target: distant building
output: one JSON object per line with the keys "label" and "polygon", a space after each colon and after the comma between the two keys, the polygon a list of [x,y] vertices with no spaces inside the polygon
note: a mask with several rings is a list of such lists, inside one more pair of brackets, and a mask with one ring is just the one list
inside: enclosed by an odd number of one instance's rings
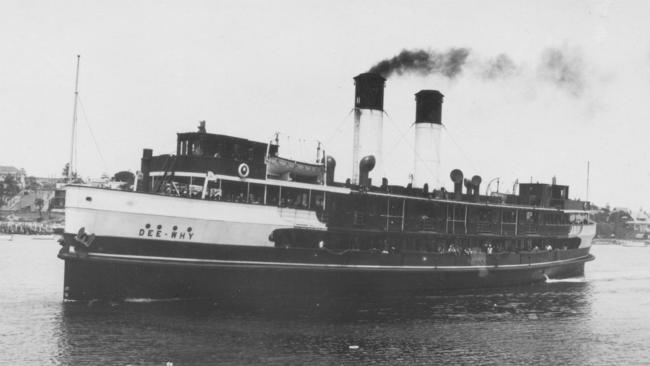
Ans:
{"label": "distant building", "polygon": [[19,169],[12,166],[4,166],[0,165],[0,180],[4,180],[7,176],[14,176],[18,182],[24,182],[24,179],[26,175],[24,169]]}
{"label": "distant building", "polygon": [[650,233],[650,216],[644,211],[640,209],[640,210],[635,213],[632,217],[632,221],[628,221],[627,224],[632,226],[635,232],[643,234]]}

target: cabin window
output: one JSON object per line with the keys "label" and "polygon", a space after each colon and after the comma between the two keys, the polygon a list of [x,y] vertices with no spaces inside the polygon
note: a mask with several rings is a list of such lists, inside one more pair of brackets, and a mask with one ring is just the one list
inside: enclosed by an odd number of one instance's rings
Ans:
{"label": "cabin window", "polygon": [[250,183],[249,186],[248,193],[248,197],[247,199],[248,203],[257,204],[262,204],[264,199],[264,185],[260,184]]}
{"label": "cabin window", "polygon": [[203,149],[200,142],[197,142],[192,145],[192,155],[195,156],[200,157],[204,155]]}
{"label": "cabin window", "polygon": [[452,220],[457,221],[464,221],[465,219],[465,207],[463,206],[457,206],[455,205],[451,207],[452,215]]}
{"label": "cabin window", "polygon": [[266,202],[264,202],[268,205],[278,206],[279,202],[280,192],[280,187],[278,186],[267,186],[266,189]]}
{"label": "cabin window", "polygon": [[217,180],[213,181],[208,181],[208,183],[206,187],[206,194],[205,198],[211,200],[220,200],[224,197],[223,196],[221,188],[221,180]]}
{"label": "cabin window", "polygon": [[516,223],[516,212],[513,210],[504,210],[502,214],[503,216],[503,223]]}
{"label": "cabin window", "polygon": [[411,200],[407,200],[406,205],[406,215],[410,218],[418,218],[424,215],[428,217],[432,214],[429,211],[430,206],[423,202]]}
{"label": "cabin window", "polygon": [[520,222],[531,223],[537,223],[538,221],[538,216],[539,216],[538,212],[530,211],[526,211],[521,215],[520,216]]}
{"label": "cabin window", "polygon": [[287,207],[299,209],[307,209],[309,206],[309,191],[305,189],[301,189],[284,187],[282,190],[280,197],[280,207]]}
{"label": "cabin window", "polygon": [[230,181],[224,180],[221,185],[223,200],[231,202],[246,202],[247,198],[247,184],[242,182]]}
{"label": "cabin window", "polygon": [[444,218],[446,214],[447,208],[445,204],[434,203],[432,207],[430,208],[431,216],[437,221],[442,221]]}
{"label": "cabin window", "polygon": [[547,219],[547,225],[558,225],[562,224],[562,216],[558,214],[554,213],[548,213],[545,215]]}
{"label": "cabin window", "polygon": [[480,209],[478,213],[479,221],[482,222],[490,222],[490,223],[495,221],[494,218],[493,211],[495,210],[487,209]]}
{"label": "cabin window", "polygon": [[394,199],[389,199],[388,206],[387,225],[387,229],[393,231],[402,229],[402,214],[404,202],[402,199],[396,199],[392,198]]}
{"label": "cabin window", "polygon": [[203,190],[204,178],[194,178],[190,177],[190,183],[188,187],[189,195],[189,197],[194,198],[201,198]]}
{"label": "cabin window", "polygon": [[232,155],[232,159],[238,162],[244,161],[243,160],[244,154],[243,154],[241,146],[239,144],[235,143],[233,146]]}
{"label": "cabin window", "polygon": [[310,206],[309,206],[311,209],[320,210],[324,209],[324,192],[320,191],[311,191],[310,194]]}
{"label": "cabin window", "polygon": [[189,197],[189,193],[190,193],[188,184],[176,182],[172,182],[181,197]]}
{"label": "cabin window", "polygon": [[390,199],[389,202],[389,214],[390,216],[401,217],[402,213],[403,204],[403,200],[399,199]]}

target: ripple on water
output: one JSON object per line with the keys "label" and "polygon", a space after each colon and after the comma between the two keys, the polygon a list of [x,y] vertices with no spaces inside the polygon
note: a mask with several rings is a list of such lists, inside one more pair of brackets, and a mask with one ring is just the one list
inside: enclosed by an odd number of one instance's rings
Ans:
{"label": "ripple on water", "polygon": [[314,364],[319,365],[342,364],[552,364],[575,365],[644,364],[650,357],[650,348],[646,346],[650,321],[650,303],[644,294],[650,290],[650,271],[647,267],[650,251],[622,251],[602,245],[593,249],[597,259],[587,264],[585,279],[556,281],[523,287],[441,292],[427,296],[319,298],[241,299],[233,303],[221,301],[155,301],[135,299],[120,303],[61,302],[63,263],[55,257],[59,247],[55,242],[32,241],[0,246],[0,256],[5,262],[0,268],[0,325],[0,363],[82,365],[111,364],[164,365],[168,360],[176,364],[276,364]]}

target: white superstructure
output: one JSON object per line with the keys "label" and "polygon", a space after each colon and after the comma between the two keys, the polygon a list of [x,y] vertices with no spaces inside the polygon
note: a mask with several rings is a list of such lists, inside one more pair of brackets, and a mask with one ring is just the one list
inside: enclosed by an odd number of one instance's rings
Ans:
{"label": "white superstructure", "polygon": [[75,186],[69,186],[66,190],[66,212],[65,233],[77,233],[81,228],[88,235],[109,237],[191,242],[198,243],[258,246],[273,246],[268,235],[276,229],[298,227],[324,230],[326,226],[320,222],[313,211],[281,207],[196,199]]}

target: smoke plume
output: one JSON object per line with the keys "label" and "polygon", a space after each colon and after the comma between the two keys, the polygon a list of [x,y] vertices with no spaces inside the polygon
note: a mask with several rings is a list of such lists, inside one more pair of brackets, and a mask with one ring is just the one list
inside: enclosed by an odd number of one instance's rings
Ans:
{"label": "smoke plume", "polygon": [[508,79],[512,81],[521,80],[528,80],[537,83],[547,83],[558,89],[565,91],[575,97],[582,97],[588,84],[584,72],[585,64],[579,50],[562,47],[547,48],[542,52],[540,57],[534,61],[536,68],[532,68],[524,63],[514,61],[507,53],[501,53],[493,57],[484,57],[473,52],[468,48],[451,48],[446,51],[429,50],[419,49],[403,50],[394,56],[380,61],[370,68],[369,72],[380,74],[386,78],[408,74],[423,76],[437,75],[450,79],[454,79],[462,75],[471,78],[478,78],[486,82],[490,82]]}
{"label": "smoke plume", "polygon": [[452,79],[462,72],[465,63],[471,51],[465,48],[453,48],[445,52],[430,51],[420,50],[403,50],[397,55],[391,58],[380,61],[369,70],[369,72],[380,74],[387,78],[393,75],[401,75],[407,73],[413,73],[425,76],[431,74],[439,74]]}
{"label": "smoke plume", "polygon": [[482,64],[482,70],[481,75],[483,78],[493,80],[493,79],[506,78],[512,76],[518,72],[518,66],[514,63],[510,57],[503,53],[489,60]]}
{"label": "smoke plume", "polygon": [[583,92],[585,88],[585,77],[583,73],[583,61],[581,57],[577,52],[564,49],[554,48],[548,48],[543,52],[538,69],[538,74],[542,80],[549,82],[560,88],[566,89],[575,96],[580,96]]}

